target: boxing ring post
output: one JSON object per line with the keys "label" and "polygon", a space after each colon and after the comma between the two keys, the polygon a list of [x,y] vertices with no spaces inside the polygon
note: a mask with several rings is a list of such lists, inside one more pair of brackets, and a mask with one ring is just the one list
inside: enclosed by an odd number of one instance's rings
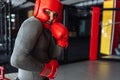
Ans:
{"label": "boxing ring post", "polygon": [[90,49],[89,60],[97,60],[98,51],[98,47],[99,33],[99,28],[100,14],[100,8],[98,7],[92,7],[92,18],[91,27],[91,31],[90,44]]}

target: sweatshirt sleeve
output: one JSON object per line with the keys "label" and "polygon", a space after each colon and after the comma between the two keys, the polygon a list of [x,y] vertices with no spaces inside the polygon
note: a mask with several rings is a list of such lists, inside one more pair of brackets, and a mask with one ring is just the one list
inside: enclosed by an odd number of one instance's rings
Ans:
{"label": "sweatshirt sleeve", "polygon": [[41,71],[43,67],[43,64],[35,59],[30,54],[36,43],[36,42],[42,31],[42,27],[41,23],[37,21],[29,20],[27,21],[26,19],[25,23],[24,21],[20,28],[16,38],[14,47],[13,52],[11,57],[11,61],[10,61],[12,66],[17,67],[15,68],[20,68],[25,70],[34,71]]}
{"label": "sweatshirt sleeve", "polygon": [[49,54],[48,54],[50,59],[55,59],[59,60],[62,53],[63,53],[64,49],[64,48],[56,44],[56,43],[55,39],[51,36],[52,37],[51,42],[49,48]]}

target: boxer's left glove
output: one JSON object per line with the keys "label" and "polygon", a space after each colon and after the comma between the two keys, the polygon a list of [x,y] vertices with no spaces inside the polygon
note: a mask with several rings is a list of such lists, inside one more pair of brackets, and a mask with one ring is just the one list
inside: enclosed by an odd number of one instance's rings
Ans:
{"label": "boxer's left glove", "polygon": [[68,30],[67,29],[63,24],[59,23],[55,22],[57,23],[53,23],[51,26],[51,32],[53,36],[57,42],[58,45],[64,48],[67,48],[68,46]]}
{"label": "boxer's left glove", "polygon": [[50,60],[50,62],[49,63],[45,63],[44,65],[44,69],[43,70],[40,74],[42,76],[44,76],[50,79],[54,79],[58,68],[59,66],[58,61],[56,60]]}

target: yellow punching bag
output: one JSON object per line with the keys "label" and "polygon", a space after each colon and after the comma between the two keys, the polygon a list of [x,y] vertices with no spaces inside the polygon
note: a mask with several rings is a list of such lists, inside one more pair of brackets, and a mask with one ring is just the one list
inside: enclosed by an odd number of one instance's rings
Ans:
{"label": "yellow punching bag", "polygon": [[[100,48],[100,52],[101,54],[110,55],[111,54],[111,50],[112,36],[112,29],[113,25],[112,27],[113,17],[113,10],[103,10],[102,15],[103,13],[102,19],[102,23],[101,36]],[[103,6],[103,8],[114,8],[114,0],[105,0]]]}

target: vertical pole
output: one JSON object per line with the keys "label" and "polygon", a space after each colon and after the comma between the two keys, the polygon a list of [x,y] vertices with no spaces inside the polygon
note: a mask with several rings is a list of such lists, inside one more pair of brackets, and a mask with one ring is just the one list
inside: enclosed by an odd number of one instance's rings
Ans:
{"label": "vertical pole", "polygon": [[97,60],[98,49],[98,45],[99,33],[99,27],[100,13],[100,8],[98,7],[92,7],[92,17],[91,28],[91,32],[90,45],[90,50],[89,59],[92,60]]}
{"label": "vertical pole", "polygon": [[[68,17],[68,7],[67,9],[64,5],[63,16],[63,24],[66,26],[68,26],[68,21],[66,20]],[[63,57],[64,63],[67,63],[68,61],[68,48],[66,49],[64,49]]]}
{"label": "vertical pole", "polygon": [[11,80],[7,78],[5,78],[5,70],[4,66],[0,66],[0,80]]}
{"label": "vertical pole", "polygon": [[8,31],[9,29],[8,34],[8,40],[9,42],[8,47],[9,45],[8,50],[9,52],[7,53],[11,54],[11,49],[12,51],[11,47],[12,49],[12,37],[11,30],[12,32],[11,23],[11,0],[9,0],[8,7],[8,14],[9,18],[8,21]]}
{"label": "vertical pole", "polygon": [[8,31],[7,26],[8,28],[7,21],[7,7],[6,6],[7,4],[5,3],[4,11],[3,14],[4,12],[3,17],[4,22],[3,20],[4,27],[3,25],[4,29],[4,38],[5,44],[4,42],[4,47],[6,51],[5,54],[6,52],[6,56],[7,55],[9,51],[8,50]]}
{"label": "vertical pole", "polygon": [[4,78],[4,67],[1,67],[0,65],[0,80],[3,80]]}
{"label": "vertical pole", "polygon": [[[119,17],[120,13],[120,10],[114,10],[114,15],[113,28],[114,28],[113,31],[113,36],[112,34],[113,38],[113,41],[112,39],[113,43],[111,44],[112,46],[111,47],[111,51],[112,55],[117,54],[117,52],[113,52],[117,49],[119,49],[120,41],[120,15]],[[113,7],[117,8],[120,8],[120,1],[119,0],[115,0],[117,1],[114,1],[115,6]],[[119,55],[119,54],[118,53],[118,55]]]}

